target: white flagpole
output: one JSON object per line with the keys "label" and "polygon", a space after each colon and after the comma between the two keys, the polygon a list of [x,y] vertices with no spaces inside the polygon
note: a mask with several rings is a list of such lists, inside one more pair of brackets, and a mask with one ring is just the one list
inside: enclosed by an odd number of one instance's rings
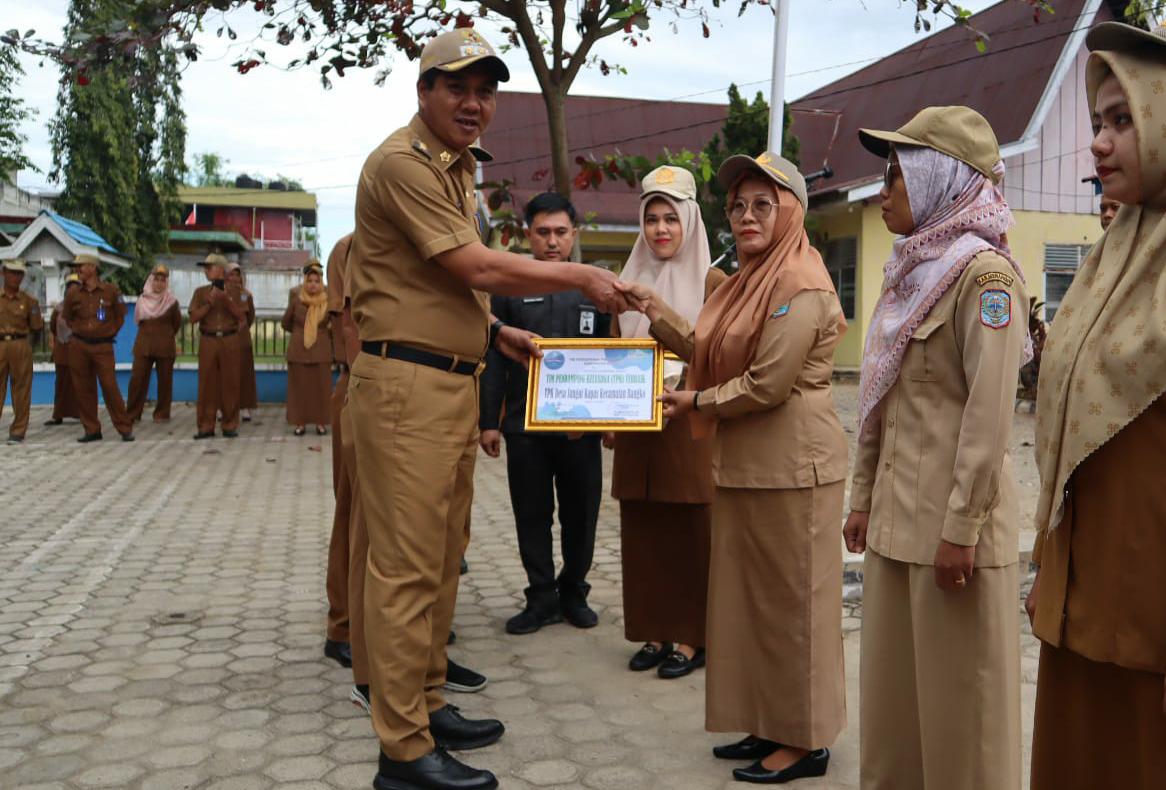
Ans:
{"label": "white flagpole", "polygon": [[781,154],[784,113],[784,92],[789,8],[790,0],[773,0],[775,15],[772,74],[770,105],[769,142],[767,147],[775,153]]}

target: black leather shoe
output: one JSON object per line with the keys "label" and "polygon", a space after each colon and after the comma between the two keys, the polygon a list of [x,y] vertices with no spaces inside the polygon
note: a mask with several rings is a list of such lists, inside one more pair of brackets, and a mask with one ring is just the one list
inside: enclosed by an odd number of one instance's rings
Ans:
{"label": "black leather shoe", "polygon": [[57,426],[63,424],[63,419],[49,419],[42,424],[47,427]]}
{"label": "black leather shoe", "polygon": [[88,443],[102,440],[103,437],[101,432],[94,433],[87,433],[76,441],[80,443]]}
{"label": "black leather shoe", "polygon": [[705,666],[705,648],[698,648],[691,659],[678,651],[671,652],[657,668],[657,673],[660,678],[667,679],[673,679],[686,676],[696,669]]}
{"label": "black leather shoe", "polygon": [[469,568],[468,563],[463,555],[460,561],[459,571],[459,575],[463,575],[469,572]]}
{"label": "black leather shoe", "polygon": [[201,431],[196,433],[192,438],[196,440],[201,440],[214,438],[215,435],[213,431]]}
{"label": "black leather shoe", "polygon": [[585,600],[578,600],[564,599],[561,608],[564,619],[573,626],[583,629],[595,627],[598,622],[598,616],[587,604]]}
{"label": "black leather shoe", "polygon": [[782,770],[772,771],[765,768],[759,760],[749,767],[733,769],[733,778],[738,781],[762,784],[780,784],[802,778],[820,777],[826,774],[830,756],[829,750],[824,748],[811,752],[794,764]]}
{"label": "black leather shoe", "polygon": [[561,622],[562,614],[556,609],[543,612],[532,608],[528,607],[508,620],[505,626],[506,633],[518,635],[533,633],[539,630],[544,626]]}
{"label": "black leather shoe", "polygon": [[135,441],[135,435],[131,432],[121,433],[120,435],[123,442],[131,442]]}
{"label": "black leather shoe", "polygon": [[343,667],[351,669],[352,663],[351,648],[349,643],[331,640],[326,639],[323,652],[326,657],[334,660]]}
{"label": "black leather shoe", "polygon": [[447,677],[443,688],[453,691],[467,693],[475,693],[485,688],[488,683],[486,676],[460,665],[451,660],[447,660]]}
{"label": "black leather shoe", "polygon": [[729,744],[714,747],[712,751],[714,756],[719,759],[734,760],[762,760],[783,746],[779,743],[748,734],[743,740]]}
{"label": "black leather shoe", "polygon": [[497,779],[491,772],[472,768],[450,755],[443,749],[439,747],[432,752],[412,761],[395,761],[388,758],[382,753],[379,758],[378,772],[373,783],[374,790],[493,790],[498,787]]}
{"label": "black leather shoe", "polygon": [[657,667],[672,651],[673,643],[664,643],[658,648],[651,644],[646,644],[629,660],[629,668],[633,671],[644,671]]}
{"label": "black leather shoe", "polygon": [[470,720],[463,717],[456,706],[448,704],[438,710],[430,712],[430,732],[439,747],[455,751],[481,748],[494,743],[501,738],[505,730],[504,725],[500,721],[493,719]]}
{"label": "black leather shoe", "polygon": [[451,629],[448,636],[447,641],[447,645],[453,645],[456,641],[456,633]]}
{"label": "black leather shoe", "polygon": [[226,438],[237,438],[239,434],[237,430],[224,430],[221,435]]}
{"label": "black leather shoe", "polygon": [[14,435],[10,434],[6,440],[10,443],[20,443],[24,441],[25,437],[24,435]]}

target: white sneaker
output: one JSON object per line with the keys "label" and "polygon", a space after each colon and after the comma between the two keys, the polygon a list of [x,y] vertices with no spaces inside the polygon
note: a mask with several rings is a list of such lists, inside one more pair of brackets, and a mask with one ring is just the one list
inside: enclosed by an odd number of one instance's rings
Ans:
{"label": "white sneaker", "polygon": [[371,715],[371,702],[367,685],[362,686],[354,685],[350,692],[349,698],[352,703],[363,710],[367,714]]}

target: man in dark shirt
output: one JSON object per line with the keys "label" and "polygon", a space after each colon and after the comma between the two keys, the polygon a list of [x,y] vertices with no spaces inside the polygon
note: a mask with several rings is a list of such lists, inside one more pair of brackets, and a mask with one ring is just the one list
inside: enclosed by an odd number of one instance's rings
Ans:
{"label": "man in dark shirt", "polygon": [[[602,484],[601,448],[599,434],[526,433],[523,428],[528,371],[520,364],[491,349],[480,385],[480,443],[488,456],[500,456],[502,435],[506,439],[508,480],[521,557],[528,579],[526,608],[506,622],[507,633],[529,634],[564,618],[581,629],[596,626],[597,616],[585,602],[590,588],[585,579],[592,563]],[[610,337],[610,316],[603,314],[578,290],[526,297],[492,297],[492,314],[502,322],[549,338]],[[577,235],[576,209],[564,196],[549,191],[533,198],[525,207],[526,234],[534,257],[551,265],[569,259]],[[558,497],[563,569],[556,581],[552,532],[556,488]]]}

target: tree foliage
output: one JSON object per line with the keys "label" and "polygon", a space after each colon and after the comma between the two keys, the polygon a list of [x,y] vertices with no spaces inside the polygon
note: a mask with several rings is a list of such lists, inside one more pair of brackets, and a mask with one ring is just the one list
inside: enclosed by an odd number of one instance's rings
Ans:
{"label": "tree foliage", "polygon": [[19,79],[24,73],[15,51],[10,48],[0,47],[0,181],[9,182],[9,176],[20,170],[33,170],[37,169],[24,153],[23,147],[28,138],[20,130],[21,124],[33,118],[35,114],[15,92]]}
{"label": "tree foliage", "polygon": [[233,182],[226,174],[225,168],[229,161],[221,155],[215,152],[202,152],[194,154],[192,162],[187,169],[187,185],[194,187],[218,187],[231,186]]}
{"label": "tree foliage", "polygon": [[[133,57],[114,63],[98,63],[64,71],[58,88],[57,111],[50,125],[53,159],[52,180],[65,182],[57,207],[62,213],[90,225],[131,261],[131,269],[114,274],[122,286],[135,290],[145,278],[153,255],[167,248],[167,227],[181,219],[177,191],[185,172],[185,117],[181,104],[178,55],[172,47],[138,48]],[[102,24],[133,12],[133,0],[72,0],[65,32],[66,41],[84,40],[89,25]]]}

